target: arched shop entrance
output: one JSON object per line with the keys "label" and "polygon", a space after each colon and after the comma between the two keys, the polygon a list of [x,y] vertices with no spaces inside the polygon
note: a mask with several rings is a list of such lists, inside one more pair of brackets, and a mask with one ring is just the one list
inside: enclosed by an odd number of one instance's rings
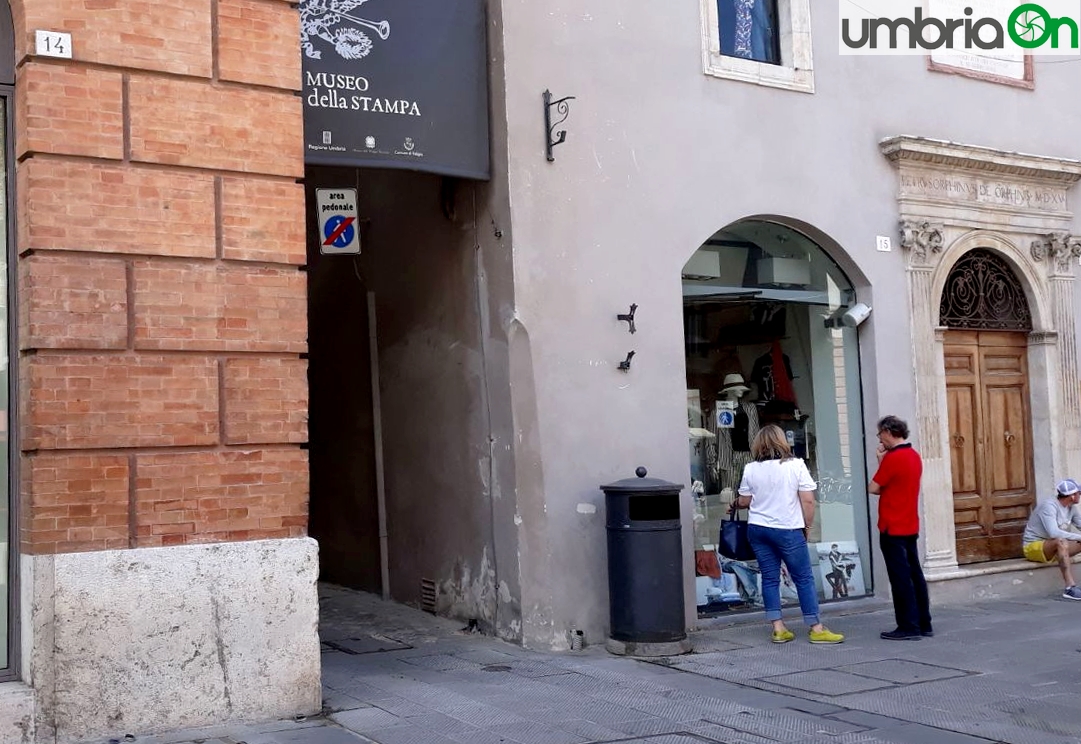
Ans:
{"label": "arched shop entrance", "polygon": [[[756,562],[732,561],[715,553],[720,522],[731,504],[745,464],[750,460],[749,445],[759,427],[771,422],[784,429],[796,455],[805,459],[818,485],[818,516],[808,539],[821,600],[863,596],[871,591],[867,500],[861,496],[866,478],[857,329],[841,319],[856,304],[855,289],[846,275],[813,238],[784,224],[761,219],[746,219],[715,232],[691,257],[682,271],[684,310],[690,479],[695,499],[694,531],[697,603],[700,617],[762,607]],[[782,584],[782,598],[796,602],[794,585]]]}

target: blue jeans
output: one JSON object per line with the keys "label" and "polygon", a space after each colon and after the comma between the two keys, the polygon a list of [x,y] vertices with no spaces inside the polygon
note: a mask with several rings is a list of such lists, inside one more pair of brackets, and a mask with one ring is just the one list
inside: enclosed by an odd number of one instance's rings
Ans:
{"label": "blue jeans", "polygon": [[750,567],[746,563],[721,557],[721,568],[723,572],[733,573],[742,587],[742,591],[748,604],[758,604],[759,585],[758,578],[759,571]]}
{"label": "blue jeans", "polygon": [[804,622],[810,626],[818,624],[819,620],[817,592],[806,541],[801,529],[790,530],[773,528],[750,524],[748,528],[748,539],[755,554],[762,576],[762,589],[766,620],[772,621],[780,620],[782,616],[780,591],[781,573],[781,563],[783,562],[796,586]]}

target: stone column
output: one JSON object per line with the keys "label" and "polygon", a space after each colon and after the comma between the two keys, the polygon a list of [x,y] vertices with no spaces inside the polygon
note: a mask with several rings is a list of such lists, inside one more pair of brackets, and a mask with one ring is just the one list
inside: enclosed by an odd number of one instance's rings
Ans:
{"label": "stone column", "polygon": [[1059,350],[1058,358],[1059,366],[1056,376],[1060,383],[1059,401],[1055,401],[1061,428],[1060,450],[1062,455],[1059,461],[1063,467],[1062,474],[1078,472],[1081,467],[1081,392],[1079,384],[1075,317],[1073,303],[1076,259],[1081,256],[1081,239],[1064,232],[1054,232],[1032,242],[1031,255],[1036,262],[1047,264],[1053,325],[1057,335]]}
{"label": "stone column", "polygon": [[942,445],[948,438],[941,336],[936,334],[938,298],[932,296],[933,271],[944,243],[943,226],[926,220],[903,220],[901,224],[901,246],[906,252],[916,397],[918,447],[924,460],[923,491],[923,512],[924,562],[928,573],[956,567],[951,472],[948,448]]}
{"label": "stone column", "polygon": [[[1063,432],[1061,382],[1059,378],[1059,334],[1052,330],[1031,331],[1028,338],[1028,352],[1033,442],[1033,463],[1037,479],[1036,483],[1037,495],[1048,491],[1055,479],[1053,474],[1066,472]],[[1051,321],[1045,321],[1043,326],[1049,326]],[[1035,381],[1046,382],[1040,385]]]}

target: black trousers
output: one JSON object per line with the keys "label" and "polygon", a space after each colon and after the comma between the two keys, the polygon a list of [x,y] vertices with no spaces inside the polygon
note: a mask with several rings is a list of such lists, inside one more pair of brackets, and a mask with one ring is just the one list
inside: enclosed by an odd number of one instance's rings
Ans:
{"label": "black trousers", "polygon": [[880,533],[880,544],[892,591],[897,627],[900,631],[915,633],[932,630],[927,584],[920,565],[917,552],[917,536],[896,536]]}

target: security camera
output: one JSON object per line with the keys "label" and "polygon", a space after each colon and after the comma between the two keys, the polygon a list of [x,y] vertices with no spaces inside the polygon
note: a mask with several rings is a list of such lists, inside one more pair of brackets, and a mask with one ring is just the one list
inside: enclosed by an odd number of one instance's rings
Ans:
{"label": "security camera", "polygon": [[850,327],[856,327],[865,321],[869,316],[872,310],[870,307],[863,303],[858,303],[850,308],[842,315],[841,320],[844,325]]}

